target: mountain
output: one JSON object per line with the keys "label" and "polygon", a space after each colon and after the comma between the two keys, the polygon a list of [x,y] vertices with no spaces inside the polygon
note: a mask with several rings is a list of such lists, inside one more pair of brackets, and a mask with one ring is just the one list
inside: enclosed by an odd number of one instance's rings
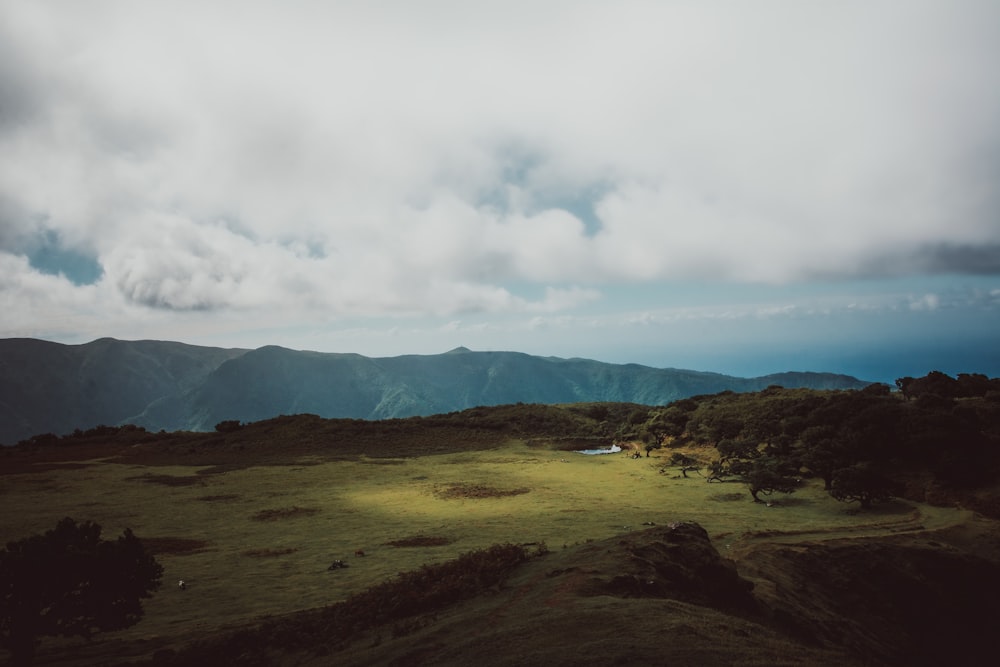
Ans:
{"label": "mountain", "polygon": [[0,443],[11,444],[31,435],[46,432],[64,433],[101,424],[119,424],[142,412],[152,403],[166,396],[182,394],[199,386],[211,372],[228,359],[244,354],[245,350],[210,348],[170,342],[146,341],[128,342],[105,338],[82,345],[67,345],[32,339],[0,339]]}
{"label": "mountain", "polygon": [[224,420],[255,421],[283,414],[313,413],[322,417],[381,419],[445,413],[482,405],[518,403],[625,402],[658,405],[697,394],[756,391],[771,385],[828,389],[864,388],[868,383],[849,376],[821,373],[784,373],[754,378],[741,378],[715,373],[530,355],[516,352],[474,352],[462,347],[443,354],[372,358],[356,354],[297,351],[271,345],[254,350],[203,347],[163,341],[122,341],[105,338],[81,345],[67,345],[31,339],[0,339],[0,442],[10,444],[45,431],[61,434],[102,424],[134,423],[150,430],[209,430]]}

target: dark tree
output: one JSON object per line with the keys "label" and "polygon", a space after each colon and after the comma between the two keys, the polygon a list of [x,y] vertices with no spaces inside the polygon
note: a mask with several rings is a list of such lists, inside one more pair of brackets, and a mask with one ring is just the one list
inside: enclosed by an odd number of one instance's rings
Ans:
{"label": "dark tree", "polygon": [[696,460],[680,452],[674,452],[670,459],[670,465],[677,466],[684,477],[688,477],[687,473],[700,470],[701,467]]}
{"label": "dark tree", "polygon": [[865,396],[872,397],[885,397],[891,395],[891,389],[889,385],[882,383],[873,383],[860,390],[860,393]]}
{"label": "dark tree", "polygon": [[163,569],[128,528],[115,540],[101,540],[101,526],[89,521],[78,524],[71,518],[64,518],[53,530],[9,543],[0,553],[0,645],[11,651],[13,665],[27,665],[31,663],[40,638],[46,636],[78,636],[87,638],[95,633],[126,628],[138,622],[143,614],[141,600],[149,597],[159,586]]}
{"label": "dark tree", "polygon": [[931,371],[925,377],[914,379],[909,383],[908,390],[908,396],[916,398],[927,395],[934,395],[946,398],[953,398],[958,397],[960,390],[960,386],[957,380],[939,371]]}
{"label": "dark tree", "polygon": [[801,463],[812,473],[823,478],[825,490],[830,491],[833,475],[836,470],[850,464],[844,447],[839,439],[836,425],[817,425],[806,428],[800,435],[801,450],[800,457]]}
{"label": "dark tree", "polygon": [[958,389],[959,395],[963,397],[985,397],[990,391],[1000,387],[1000,382],[996,379],[991,380],[986,375],[974,373],[970,374],[963,373],[959,373],[957,377]]}
{"label": "dark tree", "polygon": [[235,432],[241,430],[242,426],[241,422],[238,420],[225,420],[216,424],[214,428],[217,432],[226,433]]}
{"label": "dark tree", "polygon": [[892,498],[892,483],[877,468],[869,462],[863,462],[837,471],[834,475],[830,494],[839,501],[846,502],[858,501],[862,508],[868,509],[876,502],[883,502]]}
{"label": "dark tree", "polygon": [[654,428],[648,427],[643,430],[641,437],[644,443],[644,448],[646,452],[646,457],[650,456],[651,451],[661,449],[663,439],[665,438],[664,434]]}
{"label": "dark tree", "polygon": [[760,495],[770,495],[775,492],[786,493],[792,493],[798,485],[798,481],[788,463],[777,457],[762,456],[749,463],[742,475],[743,480],[751,494],[754,502],[762,502]]}
{"label": "dark tree", "polygon": [[705,411],[688,422],[688,429],[692,430],[696,440],[703,443],[716,443],[738,437],[743,430],[743,421],[736,415],[722,409],[714,409]]}
{"label": "dark tree", "polygon": [[759,442],[748,437],[735,437],[721,440],[717,443],[716,448],[719,453],[721,460],[725,463],[746,462],[757,458],[762,454]]}
{"label": "dark tree", "polygon": [[678,403],[667,406],[664,410],[657,414],[655,422],[666,435],[677,437],[683,435],[690,417],[690,409],[686,410]]}
{"label": "dark tree", "polygon": [[903,396],[905,400],[910,400],[915,381],[915,378],[908,376],[895,379],[895,383],[898,389]]}

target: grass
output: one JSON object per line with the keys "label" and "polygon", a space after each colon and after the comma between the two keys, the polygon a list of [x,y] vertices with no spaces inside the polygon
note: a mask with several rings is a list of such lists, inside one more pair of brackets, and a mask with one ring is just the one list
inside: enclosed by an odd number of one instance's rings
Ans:
{"label": "grass", "polygon": [[427,536],[419,535],[390,541],[386,543],[387,546],[400,547],[420,547],[443,546],[450,544],[453,540],[451,538],[440,536]]}
{"label": "grass", "polygon": [[292,547],[273,549],[268,548],[260,549],[251,549],[244,552],[244,555],[250,557],[277,557],[295,553],[299,549]]}
{"label": "grass", "polygon": [[311,516],[321,511],[316,508],[304,508],[296,506],[292,507],[260,510],[252,516],[252,519],[258,521],[274,521],[291,518],[307,516]]}
{"label": "grass", "polygon": [[[496,544],[546,543],[552,550],[643,529],[647,523],[701,522],[723,553],[755,539],[886,532],[918,523],[928,526],[949,521],[957,511],[899,502],[872,513],[854,513],[828,496],[819,484],[807,483],[792,496],[774,496],[772,506],[753,503],[739,483],[709,484],[699,477],[681,478],[658,473],[670,457],[666,450],[633,461],[624,455],[584,456],[559,449],[560,445],[512,440],[502,447],[397,458],[375,465],[365,455],[329,461],[310,458],[279,465],[243,467],[152,465],[91,461],[86,466],[44,467],[44,484],[37,473],[21,472],[3,475],[6,511],[0,521],[0,543],[50,529],[64,515],[101,523],[106,539],[129,527],[155,551],[164,568],[164,588],[147,603],[144,621],[114,637],[179,645],[198,634],[271,616],[333,604],[406,572]],[[349,561],[350,568],[326,571],[333,559]],[[181,579],[188,583],[184,592],[169,584]]]}

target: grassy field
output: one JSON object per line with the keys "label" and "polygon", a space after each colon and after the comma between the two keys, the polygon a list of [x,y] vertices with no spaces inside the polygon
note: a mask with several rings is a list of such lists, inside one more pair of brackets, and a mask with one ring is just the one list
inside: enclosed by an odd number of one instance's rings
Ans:
{"label": "grassy field", "polygon": [[[47,467],[38,472],[3,475],[0,496],[6,510],[0,522],[0,540],[5,542],[49,529],[63,516],[98,521],[109,539],[129,527],[154,550],[165,569],[163,589],[146,603],[146,619],[118,637],[179,643],[223,627],[302,609],[327,605],[399,573],[495,543],[544,543],[552,550],[679,520],[702,523],[723,555],[754,539],[829,537],[935,527],[959,520],[963,512],[905,502],[892,502],[872,512],[858,513],[829,497],[816,483],[807,482],[792,495],[775,496],[771,506],[753,503],[742,484],[708,483],[699,476],[684,478],[665,464],[670,451],[654,452],[651,458],[630,459],[626,454],[587,456],[557,449],[553,444],[513,440],[496,449],[402,458],[369,458],[329,461],[306,457],[289,464],[244,468],[135,465],[96,460]],[[327,570],[333,559],[342,559],[350,567]],[[182,578],[189,586],[184,592],[175,585]]]}

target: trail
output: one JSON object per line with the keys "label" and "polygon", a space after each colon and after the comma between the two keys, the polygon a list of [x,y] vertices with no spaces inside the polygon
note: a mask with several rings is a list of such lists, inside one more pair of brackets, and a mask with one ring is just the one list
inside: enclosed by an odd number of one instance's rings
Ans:
{"label": "trail", "polygon": [[977,516],[974,511],[957,508],[944,508],[921,504],[911,506],[911,510],[906,515],[854,526],[812,530],[794,531],[771,530],[746,532],[729,542],[724,548],[728,557],[738,560],[739,556],[756,545],[764,543],[792,544],[810,542],[822,542],[845,539],[880,538],[903,534],[930,533],[968,524]]}

